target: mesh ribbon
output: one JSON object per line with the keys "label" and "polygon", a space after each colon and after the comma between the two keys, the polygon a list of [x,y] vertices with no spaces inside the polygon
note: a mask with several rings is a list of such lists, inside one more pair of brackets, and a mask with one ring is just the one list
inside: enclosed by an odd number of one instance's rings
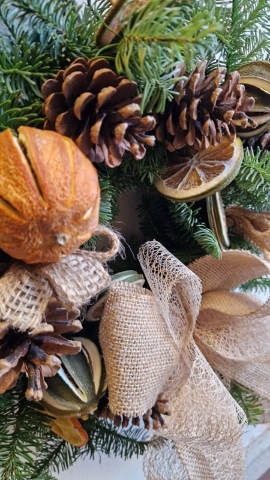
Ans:
{"label": "mesh ribbon", "polygon": [[[144,459],[144,471],[148,480],[238,480],[244,479],[244,452],[242,447],[241,436],[246,417],[213,370],[217,370],[229,380],[234,379],[259,393],[270,411],[270,377],[268,365],[270,358],[270,323],[268,318],[269,302],[262,306],[254,296],[229,291],[246,281],[269,273],[269,264],[258,257],[243,251],[224,251],[222,260],[216,260],[208,256],[202,258],[187,268],[156,241],[144,244],[140,250],[139,259],[151,290],[147,291],[141,287],[119,282],[110,287],[100,328],[100,339],[107,371],[110,408],[114,414],[130,416],[142,415],[153,405],[160,391],[170,402],[171,416],[166,419],[166,426],[156,433]],[[158,435],[162,436],[161,446],[157,449],[155,442]]]}
{"label": "mesh ribbon", "polygon": [[106,227],[99,227],[94,233],[98,235],[106,235],[110,237],[112,245],[108,252],[101,252],[77,250],[68,256],[63,256],[60,262],[44,266],[27,265],[20,262],[14,262],[10,268],[0,279],[0,320],[8,323],[13,327],[23,331],[35,329],[43,321],[49,298],[53,296],[60,300],[61,304],[69,310],[75,309],[88,301],[109,286],[110,278],[102,263],[113,257],[117,252],[120,243],[116,234]]}

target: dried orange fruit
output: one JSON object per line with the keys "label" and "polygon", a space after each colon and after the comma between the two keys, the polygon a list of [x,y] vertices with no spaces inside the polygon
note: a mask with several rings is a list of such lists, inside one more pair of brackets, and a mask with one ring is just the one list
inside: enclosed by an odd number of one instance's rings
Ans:
{"label": "dried orange fruit", "polygon": [[18,128],[19,134],[18,140],[9,129],[0,134],[0,248],[13,257],[29,263],[46,263],[59,261],[62,254],[68,255],[91,237],[98,224],[99,214],[100,190],[97,171],[91,163],[71,140],[55,132],[46,131],[24,126]]}
{"label": "dried orange fruit", "polygon": [[224,138],[220,144],[203,149],[187,157],[175,156],[174,163],[169,166],[165,174],[160,179],[156,180],[155,185],[160,193],[174,200],[182,202],[196,201],[211,195],[227,186],[235,177],[239,171],[243,157],[243,146],[240,139],[236,138],[232,144],[228,139]]}

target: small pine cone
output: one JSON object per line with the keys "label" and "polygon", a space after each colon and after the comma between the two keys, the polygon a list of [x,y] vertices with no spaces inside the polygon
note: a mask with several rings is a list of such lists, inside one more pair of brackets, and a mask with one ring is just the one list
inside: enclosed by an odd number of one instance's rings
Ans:
{"label": "small pine cone", "polygon": [[22,332],[16,329],[10,328],[10,324],[4,321],[0,322],[0,394],[16,385],[18,379],[21,372],[25,372],[28,378],[28,387],[25,393],[27,400],[39,401],[43,398],[42,389],[46,388],[44,377],[50,377],[55,375],[61,366],[61,361],[58,355],[74,354],[78,353],[81,348],[80,342],[66,339],[62,334],[79,332],[82,327],[80,320],[76,320],[79,314],[79,310],[74,310],[69,312],[59,304],[59,302],[52,298],[48,305],[45,320],[35,330]]}
{"label": "small pine cone", "polygon": [[146,150],[145,146],[153,146],[155,142],[155,136],[145,134],[155,128],[155,119],[151,116],[141,116],[140,111],[141,96],[136,95],[137,91],[137,84],[114,73],[109,64],[104,58],[87,60],[78,57],[66,70],[60,70],[55,79],[49,79],[42,85],[42,94],[45,101],[43,109],[47,119],[43,128],[57,131],[61,134],[72,138],[85,155],[93,162],[104,162],[110,167],[115,167],[121,164],[123,155],[128,150],[136,160],[140,160],[144,157]]}
{"label": "small pine cone", "polygon": [[[224,134],[233,142],[235,135],[235,127],[232,120],[240,120],[242,129],[248,126],[255,127],[256,123],[244,113],[251,110],[254,104],[254,98],[245,96],[245,87],[239,83],[240,75],[236,71],[229,74],[224,84],[220,84],[226,76],[226,68],[218,68],[205,77],[206,62],[201,62],[190,74],[186,80],[181,80],[176,84],[175,89],[178,93],[168,107],[168,111],[159,116],[156,132],[157,140],[164,141],[169,151],[179,150],[187,145],[197,150],[220,143]],[[179,69],[178,75],[183,76],[185,69],[182,65]]]}

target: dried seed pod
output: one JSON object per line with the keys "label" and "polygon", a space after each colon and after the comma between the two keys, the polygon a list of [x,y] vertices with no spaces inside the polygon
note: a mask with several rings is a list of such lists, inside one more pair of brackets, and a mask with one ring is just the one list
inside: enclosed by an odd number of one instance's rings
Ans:
{"label": "dried seed pod", "polygon": [[82,348],[81,352],[73,356],[67,355],[62,357],[62,367],[58,372],[55,377],[48,379],[48,389],[43,391],[43,405],[50,413],[57,417],[80,417],[95,411],[99,400],[106,390],[105,372],[101,357],[95,344],[89,340],[80,337]]}

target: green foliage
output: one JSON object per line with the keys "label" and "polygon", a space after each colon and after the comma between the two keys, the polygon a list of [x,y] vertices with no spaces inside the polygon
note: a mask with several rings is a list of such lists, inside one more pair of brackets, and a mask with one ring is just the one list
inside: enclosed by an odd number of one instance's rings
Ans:
{"label": "green foliage", "polygon": [[233,383],[231,387],[230,392],[233,397],[240,406],[244,411],[247,417],[248,423],[252,425],[259,423],[260,417],[263,413],[262,406],[260,402],[259,398],[256,394],[245,387],[237,383]]}
{"label": "green foliage", "polygon": [[268,277],[262,277],[255,279],[251,280],[240,286],[240,290],[244,292],[261,293],[265,294],[269,294],[270,290],[270,278]]}
{"label": "green foliage", "polygon": [[29,404],[24,397],[25,384],[22,377],[16,387],[0,396],[0,480],[56,480],[52,473],[69,468],[78,458],[94,458],[95,454],[104,453],[108,455],[117,455],[126,459],[134,455],[140,456],[144,451],[148,442],[148,434],[142,429],[121,429],[117,428],[109,422],[91,417],[82,424],[89,435],[89,441],[85,447],[79,448],[73,446],[51,432],[47,425],[51,419],[43,414],[38,405]]}
{"label": "green foliage", "polygon": [[31,106],[23,106],[21,99],[21,93],[17,91],[10,93],[4,88],[0,92],[0,131],[10,128],[15,131],[18,127],[22,125],[35,126],[40,126],[42,121],[39,102],[37,102]]}
{"label": "green foliage", "polygon": [[146,240],[154,238],[159,241],[178,258],[185,263],[189,263],[202,255],[209,254],[219,259],[221,255],[217,240],[212,232],[206,225],[201,215],[202,209],[197,204],[191,203],[189,204],[176,202],[161,196],[156,191],[151,191],[143,197],[142,202],[138,207],[141,223],[141,228]]}
{"label": "green foliage", "polygon": [[94,36],[104,14],[109,6],[109,1],[105,0],[101,2],[95,1],[81,7],[72,0],[66,0],[64,3],[57,0],[45,0],[41,2],[38,0],[3,0],[1,8],[1,17],[8,30],[8,37],[17,43],[19,39],[25,37],[31,46],[36,45],[38,55],[45,54],[48,60],[53,61],[54,69],[58,68],[64,62],[69,62],[73,59],[79,56],[90,57],[96,53],[96,49]]}
{"label": "green foliage", "polygon": [[143,95],[141,107],[143,111],[151,112],[154,108],[157,112],[164,111],[166,102],[173,98],[173,87],[177,80],[176,66],[185,62],[190,70],[198,56],[205,57],[206,53],[213,48],[214,37],[213,33],[217,31],[218,25],[210,12],[198,7],[198,2],[195,6],[191,2],[185,1],[177,4],[172,0],[150,0],[142,9],[126,18],[123,30],[119,36],[117,45],[101,50],[107,52],[116,47],[115,64],[117,72],[125,75],[138,83],[139,89]]}
{"label": "green foliage", "polygon": [[234,204],[235,205],[240,205],[246,208],[252,208],[258,211],[269,209],[270,193],[270,152],[266,151],[263,152],[259,149],[255,150],[246,148],[244,152],[244,157],[239,174],[235,179],[222,193],[223,200],[226,206]]}
{"label": "green foliage", "polygon": [[223,53],[225,54],[227,67],[229,72],[234,70],[243,64],[256,60],[265,58],[268,59],[270,51],[269,43],[270,29],[270,9],[268,0],[255,0],[251,2],[248,0],[233,0],[226,2],[222,0],[218,0],[217,4],[219,11],[218,19],[222,22],[223,30],[219,37],[220,42],[224,45],[224,49]]}
{"label": "green foliage", "polygon": [[[0,86],[1,96],[0,101],[1,129],[10,128],[15,130],[20,123],[25,124],[41,127],[42,123],[41,105],[42,107],[41,86],[46,79],[54,76],[59,70],[67,67],[78,56],[87,57],[96,56],[97,48],[94,37],[98,26],[109,5],[109,1],[96,2],[80,7],[72,0],[60,3],[56,0],[15,0],[11,2],[7,0],[3,0],[0,7],[0,22],[2,21],[0,40]],[[21,108],[21,114],[19,110],[14,112],[14,108]]]}

